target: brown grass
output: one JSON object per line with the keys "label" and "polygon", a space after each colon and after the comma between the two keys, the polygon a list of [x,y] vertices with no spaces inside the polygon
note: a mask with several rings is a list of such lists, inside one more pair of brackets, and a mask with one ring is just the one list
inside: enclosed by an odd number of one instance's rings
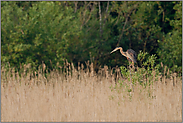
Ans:
{"label": "brown grass", "polygon": [[[20,78],[17,73],[9,71],[6,76],[4,70],[2,67],[1,76],[1,122],[12,122],[10,121],[18,122],[53,122],[55,121],[60,122],[66,121],[84,122],[106,121],[121,122],[136,121],[140,122],[147,121],[182,122],[182,80],[175,75],[171,75],[170,79],[163,77],[158,80],[160,81],[155,81],[153,85],[145,89],[137,83],[134,87],[134,92],[128,92],[130,83],[125,79],[121,78],[124,82],[123,86],[120,88],[117,78],[116,82],[114,76],[106,66],[100,69],[98,74],[95,73],[91,63],[85,71],[82,67],[77,71],[72,68],[72,77],[68,72],[65,74],[56,70],[51,72],[47,79],[41,73],[41,71],[38,72],[38,77],[30,79],[29,76],[33,74],[28,72],[28,75]],[[71,64],[69,67],[73,68]]]}

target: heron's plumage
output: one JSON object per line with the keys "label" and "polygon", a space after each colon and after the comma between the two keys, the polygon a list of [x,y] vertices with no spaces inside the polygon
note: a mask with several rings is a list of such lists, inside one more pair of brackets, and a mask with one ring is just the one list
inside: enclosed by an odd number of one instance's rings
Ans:
{"label": "heron's plumage", "polygon": [[125,52],[128,52],[126,53],[130,55],[129,59],[130,57],[131,61],[132,59],[135,64],[137,61],[137,55],[135,51],[131,49],[129,49]]}
{"label": "heron's plumage", "polygon": [[123,52],[123,48],[121,47],[117,47],[110,53],[112,53],[118,50],[119,49],[120,49],[120,53],[124,56],[127,57],[128,61],[131,61],[133,64],[137,62],[137,55],[135,51],[131,49],[129,49],[125,52]]}

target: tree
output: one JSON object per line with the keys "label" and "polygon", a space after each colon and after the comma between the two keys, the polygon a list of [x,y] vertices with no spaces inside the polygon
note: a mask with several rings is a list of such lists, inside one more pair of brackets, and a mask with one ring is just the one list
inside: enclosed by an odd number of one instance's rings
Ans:
{"label": "tree", "polygon": [[61,62],[67,58],[67,53],[69,40],[71,36],[79,34],[79,26],[74,25],[80,25],[80,21],[76,19],[73,23],[75,17],[74,10],[70,7],[65,6],[63,2],[38,2],[32,3],[30,8],[25,10],[24,7],[17,5],[16,2],[8,2],[2,1],[2,25],[1,29],[2,31],[2,55],[1,60],[3,63],[10,62],[11,66],[19,67],[19,63],[24,64],[31,63],[35,67],[39,66],[44,60],[47,66],[52,67],[50,61],[51,60],[54,66],[57,62]]}
{"label": "tree", "polygon": [[[175,8],[172,12],[173,6],[178,6],[180,2],[155,2],[147,1],[149,2],[131,1],[110,1],[106,2],[88,1],[80,2],[64,1],[46,2],[48,1],[32,2],[21,2],[3,1],[1,5],[2,18],[1,22],[2,42],[1,44],[2,48],[2,55],[1,59],[2,63],[10,62],[11,66],[19,67],[20,64],[26,64],[30,63],[36,68],[43,62],[51,69],[55,67],[58,61],[61,65],[66,58],[69,62],[73,62],[76,66],[78,62],[83,63],[89,60],[94,63],[95,68],[106,65],[110,66],[121,65],[127,65],[128,61],[118,53],[110,55],[109,53],[117,46],[123,46],[124,51],[130,48],[134,49],[137,53],[141,50],[144,52],[148,52],[150,55],[158,53],[162,60],[164,59],[164,64],[170,64],[160,55],[166,56],[167,53],[177,50],[169,48],[172,45],[179,46],[177,41],[181,38],[180,31],[180,19],[179,20],[180,13],[175,13],[181,10]],[[172,63],[171,67],[174,64],[179,66],[180,52],[174,52],[177,63]],[[159,46],[163,50],[163,54],[158,50]],[[166,42],[168,46],[162,46]],[[177,16],[176,21],[172,18]],[[173,28],[167,30],[168,26]],[[164,9],[168,7],[168,11]],[[173,40],[175,44],[171,43]]]}
{"label": "tree", "polygon": [[174,19],[166,18],[166,20],[170,22],[170,24],[173,28],[173,30],[165,35],[164,34],[164,39],[163,41],[159,41],[160,46],[158,52],[159,57],[160,55],[160,61],[162,62],[170,68],[173,72],[177,72],[181,74],[182,72],[182,1],[178,1],[180,2],[172,2],[176,5],[172,8],[176,11],[175,14]]}

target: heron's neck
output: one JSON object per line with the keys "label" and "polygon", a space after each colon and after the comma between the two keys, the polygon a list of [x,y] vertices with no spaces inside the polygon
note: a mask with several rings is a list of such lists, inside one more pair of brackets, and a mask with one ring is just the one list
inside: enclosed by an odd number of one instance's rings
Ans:
{"label": "heron's neck", "polygon": [[120,51],[122,55],[126,55],[121,48]]}
{"label": "heron's neck", "polygon": [[120,49],[121,53],[124,54],[123,49]]}

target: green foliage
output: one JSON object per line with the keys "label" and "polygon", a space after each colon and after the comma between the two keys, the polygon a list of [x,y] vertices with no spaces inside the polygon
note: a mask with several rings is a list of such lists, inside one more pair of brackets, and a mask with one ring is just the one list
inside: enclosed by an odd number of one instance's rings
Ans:
{"label": "green foliage", "polygon": [[161,39],[162,38],[161,33],[161,29],[159,25],[155,24],[156,20],[157,17],[158,19],[158,14],[153,14],[158,12],[157,11],[159,10],[155,9],[154,8],[155,4],[156,6],[156,2],[142,2],[139,5],[138,11],[133,15],[132,16],[133,23],[131,23],[131,30],[129,30],[129,35],[128,33],[129,40],[133,40],[131,41],[130,42],[132,46],[138,45],[137,46],[139,47],[135,47],[139,50],[143,50],[143,52],[147,52],[151,54],[154,54],[157,48],[157,39]]}
{"label": "green foliage", "polygon": [[[158,77],[160,73],[159,71],[160,65],[155,65],[155,63],[157,59],[156,55],[152,55],[150,56],[147,52],[143,53],[144,52],[140,51],[137,59],[140,64],[139,65],[141,66],[137,67],[136,66],[136,70],[126,68],[125,66],[121,66],[121,73],[123,77],[123,79],[128,79],[129,84],[130,82],[131,81],[134,86],[137,84],[141,85],[145,90],[145,87],[148,91],[148,96],[151,97],[151,91],[150,93],[151,86],[152,86],[154,82],[158,81]],[[110,87],[111,91],[118,91],[116,92],[121,93],[124,88],[126,92],[132,92],[131,86],[128,84],[123,81],[125,80],[119,80],[119,82],[114,86],[116,87]],[[130,98],[130,95],[129,96]]]}
{"label": "green foliage", "polygon": [[[117,53],[114,55],[108,55],[116,46],[122,46],[124,50],[131,48],[137,52],[140,50],[147,52],[151,55],[157,53],[160,58],[159,63],[162,62],[173,70],[177,72],[181,73],[181,62],[180,58],[182,57],[180,47],[182,23],[182,9],[181,11],[182,2],[160,2],[122,1],[95,2],[89,1],[80,2],[54,1],[56,2],[48,1],[33,2],[31,1],[27,2],[1,1],[1,46],[2,50],[1,59],[2,64],[9,64],[13,67],[20,68],[20,64],[31,64],[31,67],[36,71],[43,61],[49,69],[55,69],[57,62],[62,65],[66,59],[70,62],[73,62],[76,66],[78,62],[83,63],[88,60],[94,63],[95,71],[100,66],[107,65],[113,67],[117,65],[122,66],[127,66],[128,63],[125,57],[121,57],[121,53]],[[150,64],[158,64],[157,63],[143,63],[147,65],[147,69],[151,68]],[[169,59],[176,59],[174,61],[168,62]],[[166,12],[164,8],[168,8]],[[138,64],[142,65],[144,64],[140,63]],[[171,54],[170,56],[166,54]]]}
{"label": "green foliage", "polygon": [[[151,55],[151,57],[147,52],[143,53],[141,50],[138,55],[138,59],[139,63],[140,66],[139,66],[136,71],[132,71],[131,69],[131,74],[133,75],[130,75],[130,69],[127,69],[127,68],[123,66],[119,67],[121,68],[121,72],[123,76],[123,77],[128,78],[128,81],[130,81],[130,77],[132,77],[132,83],[135,84],[138,82],[145,87],[148,85],[150,86],[150,85],[154,83],[152,82],[157,80],[157,76],[159,75],[159,70],[160,66],[159,65],[155,65],[155,64],[157,57],[155,55]],[[148,77],[148,81],[147,83],[147,79]]]}
{"label": "green foliage", "polygon": [[[71,37],[76,36],[80,33],[79,28],[74,24],[81,23],[75,19],[73,24],[72,22],[75,15],[72,8],[68,7],[64,8],[58,4],[51,2],[38,2],[37,4],[33,4],[29,10],[25,11],[20,7],[17,6],[15,2],[7,2],[2,8],[2,55],[1,60],[3,63],[8,62],[13,66],[19,67],[19,63],[25,64],[32,63],[33,67],[38,67],[43,61],[51,67],[50,59],[55,66],[57,61],[62,62],[63,59],[67,58],[67,51],[70,44],[71,46],[70,39]],[[44,9],[48,7],[50,9]],[[7,15],[11,15],[8,18]]]}
{"label": "green foliage", "polygon": [[160,47],[159,47],[158,51],[157,51],[160,58],[159,61],[166,65],[170,68],[171,71],[176,72],[180,74],[182,74],[182,8],[181,10],[182,3],[180,0],[179,2],[175,2],[174,10],[176,10],[175,17],[173,20],[171,20],[168,18],[166,19],[170,21],[170,24],[173,28],[173,30],[165,35],[164,36],[164,40],[162,41],[159,40]]}

